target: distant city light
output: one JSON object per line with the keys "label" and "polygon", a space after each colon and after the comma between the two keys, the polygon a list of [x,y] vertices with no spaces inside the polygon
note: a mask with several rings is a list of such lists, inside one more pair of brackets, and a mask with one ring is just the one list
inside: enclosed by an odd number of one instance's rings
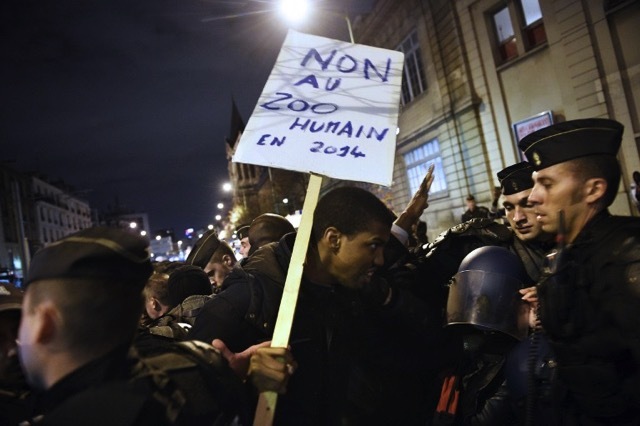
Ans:
{"label": "distant city light", "polygon": [[158,235],[154,238],[158,241],[160,241],[162,237],[159,235]]}
{"label": "distant city light", "polygon": [[132,229],[136,229],[138,225],[136,222],[130,222],[129,227]]}
{"label": "distant city light", "polygon": [[232,186],[230,182],[227,182],[222,185],[222,187],[223,191],[228,192],[230,192],[232,190]]}
{"label": "distant city light", "polygon": [[223,202],[222,204],[221,202],[217,204],[217,208],[219,209],[223,209],[224,207]]}
{"label": "distant city light", "polygon": [[148,233],[144,230],[143,229],[140,233],[141,236],[146,236],[147,234]]}
{"label": "distant city light", "polygon": [[220,221],[222,218],[222,216],[218,214],[218,215],[215,216],[216,221]]}
{"label": "distant city light", "polygon": [[210,224],[206,227],[210,230],[212,230],[214,227],[214,225],[212,224]]}
{"label": "distant city light", "polygon": [[285,204],[288,204],[289,201],[288,198],[283,198],[282,202]]}

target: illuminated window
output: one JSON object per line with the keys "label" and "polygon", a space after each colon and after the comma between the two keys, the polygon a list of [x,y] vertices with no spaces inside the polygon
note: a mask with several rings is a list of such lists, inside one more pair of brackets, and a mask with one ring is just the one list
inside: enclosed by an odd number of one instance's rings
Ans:
{"label": "illuminated window", "polygon": [[[495,38],[498,62],[503,63],[515,58],[519,55],[518,38],[522,40],[522,45],[526,51],[543,44],[546,43],[546,33],[544,27],[542,12],[540,8],[538,0],[512,0],[507,2],[505,6],[490,13]],[[513,21],[519,24],[514,26]]]}
{"label": "illuminated window", "polygon": [[429,165],[434,164],[434,179],[430,191],[430,199],[445,196],[447,193],[447,183],[442,164],[442,159],[439,148],[438,139],[434,139],[404,154],[404,161],[406,166],[409,185],[411,194],[414,194],[418,189],[428,169]]}
{"label": "illuminated window", "polygon": [[402,93],[401,100],[403,105],[410,103],[415,97],[424,92],[427,88],[423,63],[422,59],[416,29],[401,44],[397,49],[405,54],[402,84]]}

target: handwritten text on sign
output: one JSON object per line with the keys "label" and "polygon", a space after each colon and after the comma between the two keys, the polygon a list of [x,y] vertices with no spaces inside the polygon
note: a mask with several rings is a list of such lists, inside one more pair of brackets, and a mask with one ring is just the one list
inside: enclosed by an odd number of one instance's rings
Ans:
{"label": "handwritten text on sign", "polygon": [[232,161],[320,174],[340,179],[369,182],[389,186],[391,182],[395,152],[395,142],[403,63],[403,53],[289,31],[275,65],[237,147]]}

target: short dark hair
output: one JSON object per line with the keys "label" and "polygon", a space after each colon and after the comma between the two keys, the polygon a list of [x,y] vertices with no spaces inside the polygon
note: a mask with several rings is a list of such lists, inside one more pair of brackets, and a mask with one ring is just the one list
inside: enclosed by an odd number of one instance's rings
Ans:
{"label": "short dark hair", "polygon": [[227,242],[221,240],[218,247],[216,249],[209,260],[205,265],[209,263],[220,263],[223,261],[223,257],[226,255],[230,256],[231,258],[235,260],[235,255],[233,250]]}
{"label": "short dark hair", "polygon": [[391,226],[395,218],[393,212],[380,200],[373,194],[361,188],[349,186],[344,186],[332,190],[320,199],[314,212],[313,227],[313,234],[316,241],[320,240],[325,230],[330,227],[334,227],[349,237],[368,229],[371,223],[376,222]]}
{"label": "short dark hair", "polygon": [[285,235],[295,231],[295,229],[291,223],[284,217],[280,215],[269,213],[265,213],[255,218],[252,222],[248,233],[251,246],[249,254],[251,254],[264,245],[269,243],[278,241]]}
{"label": "short dark hair", "polygon": [[110,279],[78,278],[56,278],[37,281],[30,285],[28,290],[31,298],[30,309],[45,300],[50,300],[60,311],[64,325],[60,335],[65,349],[74,353],[93,356],[100,355],[121,345],[130,343],[133,338],[143,305],[142,293],[138,289]]}
{"label": "short dark hair", "polygon": [[570,160],[574,171],[578,176],[585,180],[593,178],[602,178],[607,181],[607,188],[604,195],[601,199],[602,206],[606,208],[612,204],[617,194],[621,176],[621,169],[616,157],[611,155],[590,155]]}

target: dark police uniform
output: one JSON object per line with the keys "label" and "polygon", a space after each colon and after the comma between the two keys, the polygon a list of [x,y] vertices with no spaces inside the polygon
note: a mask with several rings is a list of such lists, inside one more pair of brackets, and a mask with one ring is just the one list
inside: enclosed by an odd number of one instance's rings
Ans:
{"label": "dark police uniform", "polygon": [[549,336],[558,361],[558,378],[566,394],[561,409],[564,422],[582,424],[590,421],[596,424],[640,424],[640,315],[640,221],[636,218],[614,217],[604,210],[588,223],[571,246],[565,250],[558,274],[541,283],[538,290],[542,324]]}
{"label": "dark police uniform", "polygon": [[[227,365],[226,361],[214,347],[196,342],[182,342],[165,348],[146,358],[140,358],[130,347],[131,342],[127,340],[125,330],[113,330],[120,338],[120,343],[68,373],[38,395],[31,418],[26,424],[107,426],[112,425],[225,425],[248,419],[243,416],[245,398],[243,385]],[[141,305],[141,292],[152,270],[148,249],[148,240],[119,229],[97,227],[84,230],[60,240],[37,252],[32,261],[27,281],[27,285],[46,286],[53,282],[61,282],[69,292],[77,286],[94,284],[101,293],[92,300],[94,294],[86,292],[70,300],[76,305],[58,307],[63,316],[67,309],[80,309],[100,315],[87,320],[87,327],[92,327],[121,315],[133,318],[140,313]],[[37,349],[26,345],[19,348],[23,356]],[[105,333],[96,336],[96,340],[108,336],[108,329]],[[135,330],[135,324],[131,324],[131,339]],[[61,351],[68,350],[71,357],[71,348],[61,347]],[[25,364],[28,373],[31,365]]]}
{"label": "dark police uniform", "polygon": [[[559,424],[599,424],[640,425],[640,275],[640,218],[614,217],[603,209],[585,225],[576,238],[557,258],[552,273],[538,285],[539,309],[542,323],[558,361]],[[528,135],[518,144],[537,170],[587,155],[609,156],[614,161],[621,142],[623,126],[613,120],[589,119],[559,123]]]}

